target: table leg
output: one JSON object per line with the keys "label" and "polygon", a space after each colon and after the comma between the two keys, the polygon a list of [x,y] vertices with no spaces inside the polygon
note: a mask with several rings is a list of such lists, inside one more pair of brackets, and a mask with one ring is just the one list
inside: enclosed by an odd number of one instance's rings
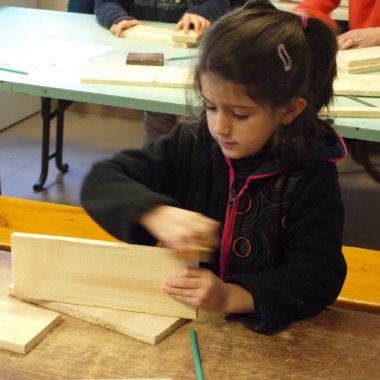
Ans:
{"label": "table leg", "polygon": [[[41,162],[41,168],[40,177],[33,187],[34,191],[42,191],[47,178],[50,159],[55,158],[56,165],[59,170],[64,173],[68,171],[69,165],[62,162],[63,150],[64,113],[64,112],[74,101],[63,100],[59,100],[56,108],[52,111],[51,108],[51,98],[45,97],[41,97],[41,114],[43,121],[42,139]],[[55,145],[56,151],[50,155],[50,136],[51,120],[56,117],[56,143]]]}
{"label": "table leg", "polygon": [[351,152],[352,158],[359,164],[363,166],[366,171],[376,182],[380,183],[380,173],[370,159],[368,149],[368,142],[361,140],[356,140],[352,143]]}

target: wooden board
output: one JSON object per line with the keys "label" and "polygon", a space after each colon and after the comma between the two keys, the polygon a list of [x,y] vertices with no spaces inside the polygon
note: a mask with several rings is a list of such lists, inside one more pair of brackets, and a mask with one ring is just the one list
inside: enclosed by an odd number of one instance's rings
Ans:
{"label": "wooden board", "polygon": [[332,106],[327,109],[322,109],[320,114],[323,115],[334,117],[360,118],[380,118],[380,107],[352,107],[336,106]]}
{"label": "wooden board", "polygon": [[337,78],[334,82],[334,91],[335,95],[346,95],[369,96],[380,96],[380,76],[376,75],[347,74],[339,74]]}
{"label": "wooden board", "polygon": [[172,250],[163,248],[136,246],[132,250],[129,244],[106,242],[93,240],[18,233],[13,233],[11,237],[12,257],[12,274],[15,296],[22,298],[71,303],[81,305],[96,306],[192,319],[196,319],[196,309],[175,300],[164,293],[161,288],[165,280],[187,267],[198,267],[198,261],[182,259],[174,256]]}
{"label": "wooden board", "polygon": [[337,60],[338,64],[342,64],[346,67],[360,67],[374,65],[380,65],[380,46],[373,46],[375,47],[358,48],[343,50],[338,51],[337,56]]}
{"label": "wooden board", "polygon": [[131,39],[144,41],[165,45],[185,48],[190,47],[186,42],[177,42],[173,40],[173,36],[175,31],[171,29],[157,27],[153,26],[143,25],[136,25],[124,31],[124,37]]}
{"label": "wooden board", "polygon": [[0,300],[0,347],[12,351],[24,354],[28,352],[59,324],[60,320],[60,316],[58,313],[46,310],[26,303],[14,302]]}
{"label": "wooden board", "polygon": [[[31,300],[25,300],[52,310],[110,329],[150,344],[157,344],[187,321],[187,319],[142,313],[118,310],[106,308],[70,304],[51,301]],[[8,287],[10,295],[14,295],[13,283]]]}
{"label": "wooden board", "polygon": [[123,84],[127,85],[157,87],[180,88],[191,88],[193,84],[192,77],[192,69],[187,67],[147,66],[115,65],[91,61],[83,67],[80,76],[81,83]]}

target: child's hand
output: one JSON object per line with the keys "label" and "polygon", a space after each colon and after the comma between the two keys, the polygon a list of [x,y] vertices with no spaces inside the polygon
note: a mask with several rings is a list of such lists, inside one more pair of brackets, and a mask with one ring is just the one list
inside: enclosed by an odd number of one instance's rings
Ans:
{"label": "child's hand", "polygon": [[226,283],[210,271],[202,268],[186,268],[175,276],[168,278],[163,285],[163,291],[173,298],[177,300],[193,307],[200,308],[228,313],[250,313],[254,311],[254,301],[251,293],[247,290],[238,285],[231,283]]}
{"label": "child's hand", "polygon": [[198,308],[198,307],[209,310],[226,311],[229,297],[229,284],[225,283],[210,271],[202,268],[187,268],[173,277],[167,279],[163,287],[164,292],[165,292],[173,298],[189,305]]}
{"label": "child's hand", "polygon": [[196,247],[200,247],[213,250],[219,246],[219,223],[199,213],[169,206],[158,206],[142,215],[139,221],[141,225],[147,229],[152,235],[166,247],[185,252]]}
{"label": "child's hand", "polygon": [[351,48],[359,48],[375,46],[380,45],[380,27],[371,28],[355,29],[349,31],[341,34],[337,38],[338,45],[340,50],[343,50]]}
{"label": "child's hand", "polygon": [[182,29],[184,30],[184,33],[188,33],[192,25],[193,27],[195,32],[199,34],[202,34],[210,27],[211,23],[209,20],[197,14],[185,13],[182,18],[177,24],[174,31],[178,31]]}
{"label": "child's hand", "polygon": [[113,24],[110,29],[112,33],[116,35],[118,37],[122,37],[125,30],[128,29],[133,26],[143,24],[142,22],[135,19],[129,19],[127,20],[123,20],[116,24]]}

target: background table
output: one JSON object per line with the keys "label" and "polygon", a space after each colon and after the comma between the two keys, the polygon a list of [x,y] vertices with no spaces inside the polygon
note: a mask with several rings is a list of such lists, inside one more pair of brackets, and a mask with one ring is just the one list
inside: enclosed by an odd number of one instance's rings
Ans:
{"label": "background table", "polygon": [[[35,190],[41,190],[47,175],[49,159],[55,158],[57,167],[63,172],[67,171],[67,165],[62,162],[63,128],[63,115],[66,108],[74,101],[84,102],[180,115],[190,114],[186,101],[191,97],[192,91],[187,92],[181,89],[118,85],[92,84],[80,84],[80,69],[87,60],[106,53],[112,59],[124,60],[128,51],[142,51],[147,52],[162,51],[167,56],[189,55],[189,49],[179,48],[123,38],[117,38],[108,30],[98,24],[94,15],[11,7],[0,7],[0,67],[7,63],[11,67],[29,72],[29,76],[0,71],[0,91],[18,92],[42,97],[43,135],[41,173],[39,181],[34,185]],[[380,126],[379,119],[363,118],[336,118],[333,125],[343,137],[380,142]],[[50,120],[57,115],[57,130],[56,153],[49,154],[50,129]],[[336,99],[337,106],[362,105],[353,100],[339,95]],[[52,112],[50,99],[59,99],[58,107]],[[174,24],[168,24],[149,22],[148,24],[157,25],[167,28],[174,28]],[[376,106],[380,106],[380,98],[365,98]],[[190,61],[173,61],[170,65],[190,65]],[[195,104],[194,111],[198,111]]]}

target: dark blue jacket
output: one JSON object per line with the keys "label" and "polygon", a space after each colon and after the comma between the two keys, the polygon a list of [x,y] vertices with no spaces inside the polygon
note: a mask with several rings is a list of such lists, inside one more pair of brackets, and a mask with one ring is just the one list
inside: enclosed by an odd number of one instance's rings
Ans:
{"label": "dark blue jacket", "polygon": [[178,3],[173,0],[123,0],[119,1],[109,0],[95,0],[95,13],[100,24],[108,28],[122,20],[135,18],[139,20],[149,20],[176,23],[179,21],[184,13],[192,13],[197,14],[213,22],[225,14],[231,9],[229,0],[182,0]]}

